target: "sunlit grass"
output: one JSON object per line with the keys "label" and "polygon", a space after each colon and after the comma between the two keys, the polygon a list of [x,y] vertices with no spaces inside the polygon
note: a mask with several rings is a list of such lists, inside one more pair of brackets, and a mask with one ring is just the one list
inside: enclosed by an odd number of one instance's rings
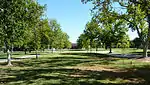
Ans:
{"label": "sunlit grass", "polygon": [[21,61],[18,61],[12,62],[13,66],[12,67],[8,67],[5,63],[1,63],[0,66],[0,85],[50,85],[54,84],[59,85],[117,85],[147,85],[150,83],[149,74],[150,76],[150,63],[142,62],[136,59],[118,58],[117,58],[102,54],[91,53],[83,52],[76,52],[68,51],[70,52],[52,53],[39,53],[41,54],[39,58],[40,59],[31,58],[33,59],[25,59]]}

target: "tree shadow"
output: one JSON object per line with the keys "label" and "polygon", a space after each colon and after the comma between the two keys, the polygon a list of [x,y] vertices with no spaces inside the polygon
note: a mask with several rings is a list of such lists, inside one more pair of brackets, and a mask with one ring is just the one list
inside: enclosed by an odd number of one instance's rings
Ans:
{"label": "tree shadow", "polygon": [[[32,59],[31,60],[27,59],[20,61],[12,62],[14,66],[12,67],[4,67],[0,68],[0,84],[4,84],[19,85],[23,84],[28,85],[28,84],[49,85],[96,85],[149,85],[150,81],[149,74],[150,76],[150,67],[149,65],[145,65],[141,67],[139,66],[127,69],[123,69],[123,71],[106,70],[102,69],[96,70],[91,69],[73,68],[75,66],[82,64],[93,62],[97,63],[101,65],[106,64],[111,64],[111,60],[112,61],[114,62],[118,60],[116,58],[112,58],[109,56],[101,54],[97,54],[73,53],[63,53],[61,57],[62,58],[56,57],[52,58]],[[76,58],[72,58],[74,57],[70,55],[76,55],[92,57],[97,57],[96,59]],[[68,67],[73,67],[71,68],[66,68]]]}
{"label": "tree shadow", "polygon": [[86,56],[91,57],[104,58],[112,57],[113,56],[104,54],[96,53],[60,53],[63,55],[73,55]]}
{"label": "tree shadow", "polygon": [[6,59],[7,58],[7,54],[5,53],[6,54],[2,53],[0,55],[0,59]]}
{"label": "tree shadow", "polygon": [[[146,66],[141,68],[136,68],[136,70],[130,70],[123,72],[103,71],[105,70],[100,71],[86,70],[77,69],[59,68],[60,67],[56,68],[46,67],[47,68],[36,67],[38,68],[20,69],[15,70],[11,69],[3,69],[4,72],[9,74],[6,75],[9,76],[13,76],[15,77],[5,78],[1,77],[0,80],[0,82],[3,82],[4,84],[8,84],[12,82],[14,82],[14,85],[17,84],[23,84],[21,83],[28,84],[33,84],[38,82],[38,81],[43,82],[45,83],[41,83],[43,84],[50,85],[50,84],[61,85],[149,85],[150,81],[148,74],[149,76],[150,74],[149,67]],[[48,81],[51,80],[59,80],[56,84],[52,82],[46,82],[43,81]],[[109,82],[100,82],[100,80],[106,80]],[[126,80],[131,81],[129,82],[123,82],[121,81]],[[116,83],[110,83],[114,81],[116,81]],[[18,83],[18,81],[23,81],[20,83]],[[120,79],[120,81],[117,81],[117,79]],[[146,69],[147,71],[147,72],[145,71]],[[138,82],[140,83],[137,83]]]}

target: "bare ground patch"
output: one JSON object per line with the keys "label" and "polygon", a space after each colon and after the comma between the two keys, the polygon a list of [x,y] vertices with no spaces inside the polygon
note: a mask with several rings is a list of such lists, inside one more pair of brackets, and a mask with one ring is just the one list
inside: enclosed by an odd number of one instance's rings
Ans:
{"label": "bare ground patch", "polygon": [[82,71],[71,74],[69,75],[72,77],[80,78],[81,77],[87,77],[92,76],[93,78],[95,77],[100,80],[108,80],[111,82],[109,83],[114,82],[119,80],[116,79],[120,79],[121,82],[132,83],[134,84],[139,83],[145,82],[145,79],[140,76],[143,75],[143,72],[145,76],[146,75],[145,72],[141,71],[137,71],[136,69],[132,69],[128,70],[122,69],[113,68],[104,66],[82,66],[78,67],[80,66],[76,66],[74,67],[65,67],[68,69],[78,69]]}
{"label": "bare ground patch", "polygon": [[150,62],[150,57],[145,57],[147,58],[142,58],[136,60],[143,62]]}

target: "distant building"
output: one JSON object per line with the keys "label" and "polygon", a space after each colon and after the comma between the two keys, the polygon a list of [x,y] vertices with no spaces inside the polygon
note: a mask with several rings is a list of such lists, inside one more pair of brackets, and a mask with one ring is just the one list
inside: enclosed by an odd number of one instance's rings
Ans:
{"label": "distant building", "polygon": [[72,45],[71,49],[77,49],[77,43],[72,43]]}

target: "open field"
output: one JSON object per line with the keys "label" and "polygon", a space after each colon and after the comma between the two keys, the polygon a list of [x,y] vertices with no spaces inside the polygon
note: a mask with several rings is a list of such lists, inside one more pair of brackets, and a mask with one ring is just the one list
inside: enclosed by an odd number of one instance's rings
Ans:
{"label": "open field", "polygon": [[67,52],[50,54],[45,53],[41,54],[39,59],[26,59],[22,61],[20,61],[12,62],[13,66],[11,67],[6,66],[5,63],[1,63],[0,66],[0,84],[3,85],[52,85],[50,84],[59,85],[149,85],[150,81],[149,74],[150,76],[150,63],[146,62],[143,62],[138,59],[137,59],[115,58],[107,55],[102,54],[90,53],[70,51]]}

